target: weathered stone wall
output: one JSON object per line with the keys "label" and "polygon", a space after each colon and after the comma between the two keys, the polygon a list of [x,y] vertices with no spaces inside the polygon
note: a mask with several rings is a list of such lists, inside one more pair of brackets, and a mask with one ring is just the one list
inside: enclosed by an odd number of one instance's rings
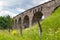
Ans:
{"label": "weathered stone wall", "polygon": [[[24,28],[24,21],[26,19],[24,19],[26,15],[29,19],[29,26],[33,25],[32,24],[32,21],[35,13],[39,14],[36,12],[40,12],[40,15],[42,13],[43,14],[45,18],[52,14],[52,13],[55,9],[56,7],[60,6],[60,0],[56,0],[54,1],[50,1],[45,3],[32,8],[27,10],[22,13],[18,15],[13,18],[14,20],[14,28],[19,28],[20,27]],[[18,19],[21,18],[21,20]],[[21,22],[20,24],[18,23]],[[37,21],[37,18],[36,19]],[[19,27],[19,25],[20,25],[20,26]]]}

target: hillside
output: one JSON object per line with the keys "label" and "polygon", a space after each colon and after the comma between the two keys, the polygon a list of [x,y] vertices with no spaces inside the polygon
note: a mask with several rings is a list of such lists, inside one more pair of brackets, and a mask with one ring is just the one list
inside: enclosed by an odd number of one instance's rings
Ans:
{"label": "hillside", "polygon": [[[54,13],[50,16],[48,18],[44,19],[45,20],[41,22],[43,32],[41,40],[60,40],[60,7],[56,9]],[[21,36],[18,35],[20,34],[13,35],[9,34],[8,35],[6,31],[4,32],[0,31],[0,40],[40,40],[40,38],[38,30],[38,24],[35,25],[29,28],[23,30],[23,34],[21,38]]]}
{"label": "hillside", "polygon": [[[50,17],[47,18],[45,20],[41,22],[42,28],[43,29],[43,36],[42,36],[42,40],[60,40],[60,7],[55,10],[54,13]],[[30,28],[27,30],[27,33],[25,32],[27,34],[27,36],[29,36],[30,39],[32,39],[32,40],[40,40],[40,38],[39,38],[39,34],[38,34],[38,25],[37,24],[35,25],[33,27],[31,27],[31,29]],[[28,30],[30,30],[28,31]],[[30,35],[32,35],[30,36]],[[25,36],[26,36],[26,35]],[[31,38],[30,38],[31,37]]]}
{"label": "hillside", "polygon": [[[51,16],[47,18],[43,21],[41,23],[43,31],[43,33],[42,40],[60,40],[60,7],[58,8],[57,8]],[[24,36],[29,36],[27,37],[33,40],[40,40],[38,32],[38,25],[37,24],[32,27],[27,29],[26,30],[28,31],[23,33],[27,35]],[[30,37],[30,35],[31,35],[31,36]]]}

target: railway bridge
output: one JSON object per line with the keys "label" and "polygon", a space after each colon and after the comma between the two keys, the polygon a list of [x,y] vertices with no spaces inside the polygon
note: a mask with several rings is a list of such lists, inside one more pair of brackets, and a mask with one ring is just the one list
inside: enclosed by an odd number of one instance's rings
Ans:
{"label": "railway bridge", "polygon": [[37,20],[41,20],[41,19],[43,15],[45,19],[46,18],[52,14],[52,11],[53,13],[55,9],[56,11],[56,8],[60,6],[60,0],[53,0],[49,1],[45,3],[39,5],[29,9],[19,14],[13,18],[14,22],[14,27],[12,28],[16,29],[20,27],[25,28],[31,27],[34,23],[36,23]]}

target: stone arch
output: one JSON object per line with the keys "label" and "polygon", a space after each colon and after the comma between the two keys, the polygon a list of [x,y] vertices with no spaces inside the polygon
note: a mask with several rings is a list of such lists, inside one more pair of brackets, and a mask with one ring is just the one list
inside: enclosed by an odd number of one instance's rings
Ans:
{"label": "stone arch", "polygon": [[56,7],[55,7],[52,13],[54,13],[57,8],[60,7],[60,5]]}
{"label": "stone arch", "polygon": [[29,16],[26,15],[24,18],[23,23],[24,28],[28,28],[29,26]]}
{"label": "stone arch", "polygon": [[18,21],[19,29],[21,26],[21,16]]}
{"label": "stone arch", "polygon": [[41,20],[42,16],[43,16],[42,12],[38,12],[34,13],[34,15],[32,21],[32,25],[33,25],[38,21],[36,20]]}

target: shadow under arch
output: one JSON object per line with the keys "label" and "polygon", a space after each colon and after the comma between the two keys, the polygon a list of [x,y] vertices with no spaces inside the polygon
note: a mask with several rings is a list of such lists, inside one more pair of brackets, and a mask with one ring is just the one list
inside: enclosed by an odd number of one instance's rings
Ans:
{"label": "shadow under arch", "polygon": [[23,23],[24,28],[28,28],[29,26],[29,16],[27,14],[24,18]]}
{"label": "shadow under arch", "polygon": [[32,24],[33,26],[36,22],[37,24],[38,19],[40,21],[41,20],[43,15],[42,12],[38,12],[34,13],[34,15],[32,20]]}

